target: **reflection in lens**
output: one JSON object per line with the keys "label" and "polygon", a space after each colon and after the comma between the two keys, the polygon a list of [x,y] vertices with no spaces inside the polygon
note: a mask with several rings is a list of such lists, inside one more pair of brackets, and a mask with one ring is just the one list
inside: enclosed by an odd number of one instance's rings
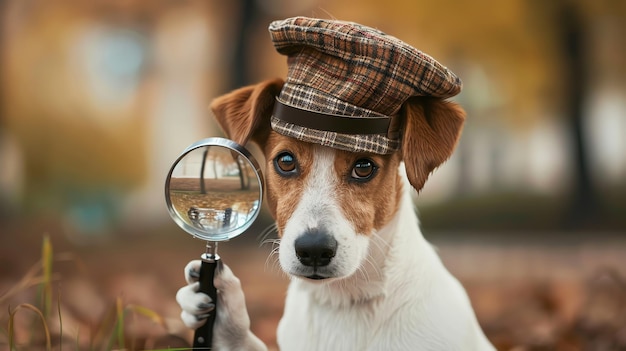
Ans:
{"label": "reflection in lens", "polygon": [[178,217],[191,226],[216,237],[242,227],[255,218],[260,204],[260,186],[255,170],[250,161],[239,154],[225,147],[212,145],[201,147],[193,150],[180,159],[171,173],[169,183],[169,195],[171,203]]}

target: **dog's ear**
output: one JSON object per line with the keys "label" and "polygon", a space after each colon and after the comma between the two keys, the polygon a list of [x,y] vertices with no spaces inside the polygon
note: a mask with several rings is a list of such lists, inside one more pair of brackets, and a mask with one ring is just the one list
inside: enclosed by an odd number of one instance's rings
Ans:
{"label": "dog's ear", "polygon": [[450,157],[460,137],[465,117],[465,113],[459,105],[439,98],[427,97],[415,97],[406,101],[402,108],[403,117],[405,122],[401,149],[409,181],[416,190],[420,192],[431,172]]}
{"label": "dog's ear", "polygon": [[284,83],[282,79],[277,78],[241,88],[216,98],[211,104],[210,107],[214,114],[218,123],[228,137],[241,145],[245,145],[250,139],[258,144],[262,144],[269,133],[270,129],[270,119],[276,97],[280,92]]}

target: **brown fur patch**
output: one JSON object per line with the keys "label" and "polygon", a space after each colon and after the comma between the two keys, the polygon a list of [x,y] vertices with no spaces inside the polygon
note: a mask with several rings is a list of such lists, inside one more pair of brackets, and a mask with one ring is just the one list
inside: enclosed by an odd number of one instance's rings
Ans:
{"label": "brown fur patch", "polygon": [[[280,235],[281,235],[288,221],[300,200],[307,179],[311,172],[311,167],[313,163],[313,151],[310,144],[305,143],[292,138],[286,137],[272,131],[267,139],[264,149],[264,153],[266,158],[266,170],[265,174],[267,193],[266,201],[272,215],[276,221]],[[275,158],[284,151],[288,151],[295,156],[298,166],[299,172],[298,176],[286,178],[277,174],[273,163]]]}
{"label": "brown fur patch", "polygon": [[[350,153],[352,152],[336,151],[335,164],[335,173],[338,178],[337,192],[344,215],[353,225],[357,233],[369,235],[389,222],[398,209],[402,190],[402,183],[398,171],[400,160],[399,154],[385,155]],[[351,179],[351,174],[356,161],[364,158],[372,160],[378,169],[374,177],[367,182],[358,182]]]}

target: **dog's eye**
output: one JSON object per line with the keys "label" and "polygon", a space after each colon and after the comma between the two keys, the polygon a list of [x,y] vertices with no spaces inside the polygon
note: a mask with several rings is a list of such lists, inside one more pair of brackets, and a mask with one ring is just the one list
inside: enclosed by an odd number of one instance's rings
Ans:
{"label": "dog's eye", "polygon": [[374,163],[374,162],[368,159],[358,159],[352,169],[351,177],[355,180],[362,181],[367,181],[371,179],[375,174],[378,167]]}
{"label": "dog's eye", "polygon": [[297,163],[294,155],[288,152],[281,152],[274,160],[274,164],[277,172],[283,175],[291,175],[297,172]]}

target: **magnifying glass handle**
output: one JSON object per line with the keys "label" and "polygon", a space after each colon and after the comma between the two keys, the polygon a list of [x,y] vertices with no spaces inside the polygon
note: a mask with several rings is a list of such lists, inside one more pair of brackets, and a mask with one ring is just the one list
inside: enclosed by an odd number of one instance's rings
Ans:
{"label": "magnifying glass handle", "polygon": [[215,270],[219,261],[219,257],[212,259],[205,259],[203,256],[199,277],[199,291],[205,293],[210,296],[215,307],[210,313],[205,324],[195,330],[193,346],[194,350],[212,350],[212,332],[217,310],[217,291],[213,283],[214,280]]}

